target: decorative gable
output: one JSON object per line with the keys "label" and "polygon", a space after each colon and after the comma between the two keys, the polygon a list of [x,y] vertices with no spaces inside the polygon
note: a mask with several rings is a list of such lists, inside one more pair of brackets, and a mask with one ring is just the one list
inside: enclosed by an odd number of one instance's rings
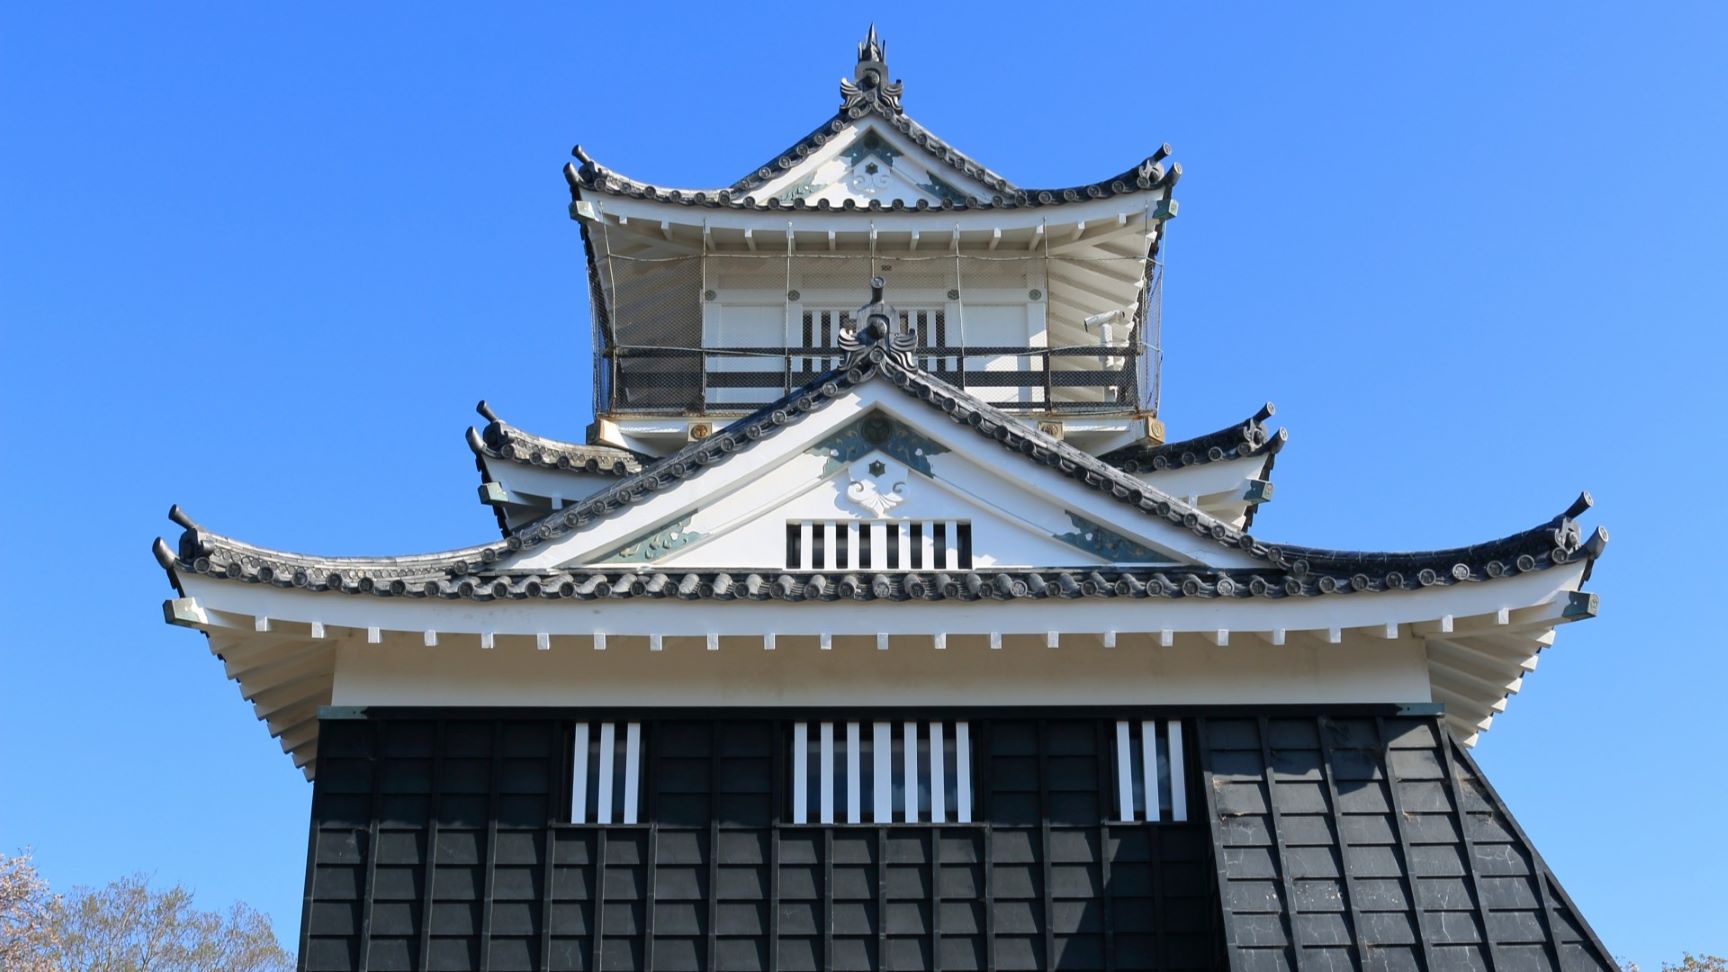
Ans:
{"label": "decorative gable", "polygon": [[[895,406],[912,403],[892,392],[882,401],[876,390],[894,387],[873,381],[824,409],[841,421],[821,430],[814,416],[800,423],[804,441],[762,442],[755,449],[776,454],[751,467],[746,481],[704,493],[701,476],[656,497],[650,505],[663,510],[649,526],[599,549],[571,542],[568,555],[553,562],[561,569],[633,564],[737,570],[969,570],[977,568],[1093,567],[1114,563],[1161,567],[1196,563],[1192,548],[1180,551],[1182,535],[1151,517],[1136,526],[1107,525],[1110,515],[1095,494],[1051,495],[1027,488],[1044,470],[1028,466],[967,430],[924,410],[901,412]],[[1003,458],[1022,475],[1005,477],[998,465]],[[1057,478],[1058,491],[1073,484]]]}
{"label": "decorative gable", "polygon": [[822,205],[843,209],[849,200],[854,206],[865,207],[875,200],[886,206],[898,202],[911,208],[922,201],[931,206],[958,205],[991,199],[993,192],[988,186],[964,176],[876,116],[868,115],[851,123],[802,162],[772,180],[759,191],[786,204]]}

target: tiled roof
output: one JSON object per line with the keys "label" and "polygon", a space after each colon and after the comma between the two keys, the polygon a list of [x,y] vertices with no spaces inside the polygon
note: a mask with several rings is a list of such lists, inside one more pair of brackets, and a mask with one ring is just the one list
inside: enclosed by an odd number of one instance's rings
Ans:
{"label": "tiled roof", "polygon": [[[578,145],[572,152],[581,165],[566,165],[565,173],[575,199],[585,190],[692,206],[759,210],[996,209],[1054,206],[1174,186],[1180,175],[1180,165],[1163,166],[1171,147],[1164,145],[1137,165],[1115,176],[1094,183],[1050,189],[1022,189],[947,143],[905,114],[901,105],[901,83],[887,81],[884,46],[872,34],[859,48],[859,62],[852,82],[842,81],[842,103],[836,115],[727,188],[693,190],[664,187],[624,177],[598,164]],[[870,115],[898,132],[931,161],[988,190],[990,195],[967,201],[945,199],[936,203],[871,202],[857,206],[849,200],[836,207],[824,199],[810,205],[802,198],[787,200],[757,191],[799,165],[848,128]]]}
{"label": "tiled roof", "polygon": [[[498,542],[428,555],[384,558],[324,558],[266,550],[203,530],[176,510],[171,515],[186,528],[176,549],[157,540],[156,554],[166,568],[309,590],[393,596],[477,598],[631,596],[654,593],[640,574],[590,570],[504,577],[493,566],[518,551],[544,544],[646,500],[828,406],[862,383],[881,379],[985,438],[1130,507],[1139,516],[1156,517],[1228,549],[1246,551],[1264,566],[1226,571],[1098,573],[1089,586],[1076,571],[949,572],[953,582],[914,582],[915,575],[873,575],[845,596],[902,600],[956,596],[982,598],[1064,595],[1113,596],[1293,597],[1405,590],[1487,581],[1599,556],[1608,538],[1600,528],[1586,541],[1575,518],[1591,505],[1587,495],[1541,526],[1497,540],[1465,547],[1410,553],[1351,551],[1265,543],[1178,500],[1108,463],[1062,442],[919,369],[909,353],[884,341],[855,349],[842,366],[711,436],[642,467],[610,488],[524,526]],[[740,572],[680,573],[668,594],[826,599],[841,596],[841,580],[818,584],[816,575]]]}
{"label": "tiled roof", "polygon": [[1271,432],[1264,422],[1274,414],[1274,406],[1269,403],[1247,420],[1214,432],[1179,441],[1158,444],[1138,443],[1116,449],[1100,455],[1101,460],[1131,473],[1176,469],[1213,462],[1277,454],[1287,442],[1289,436],[1283,428]]}
{"label": "tiled roof", "polygon": [[551,469],[615,476],[638,474],[649,459],[628,450],[606,445],[572,443],[531,434],[503,422],[483,400],[477,405],[477,411],[490,422],[481,430],[469,429],[467,440],[477,456]]}

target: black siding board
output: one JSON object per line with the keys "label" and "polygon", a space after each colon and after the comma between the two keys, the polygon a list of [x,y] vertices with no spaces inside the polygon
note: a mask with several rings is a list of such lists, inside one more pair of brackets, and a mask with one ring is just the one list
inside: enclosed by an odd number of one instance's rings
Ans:
{"label": "black siding board", "polygon": [[489,972],[491,964],[493,915],[495,899],[496,857],[499,812],[500,780],[504,768],[501,750],[502,724],[495,720],[491,724],[491,753],[486,830],[486,841],[483,866],[484,891],[480,907],[481,927],[479,947],[480,972]]}
{"label": "black siding board", "polygon": [[1050,727],[1048,721],[1040,719],[1036,724],[1036,748],[1040,850],[1037,861],[1041,871],[1040,894],[1042,909],[1041,930],[1043,934],[1042,967],[1056,967],[1058,960],[1054,928],[1054,904],[1051,885],[1053,876],[1050,857],[1051,843],[1051,818],[1053,810],[1049,784],[1049,771]]}
{"label": "black siding board", "polygon": [[1284,898],[1284,907],[1281,912],[1282,921],[1291,967],[1300,967],[1303,945],[1302,924],[1297,920],[1300,907],[1291,870],[1291,854],[1287,846],[1285,837],[1286,831],[1270,738],[1271,725],[1266,717],[1260,717],[1257,726],[1262,763],[1262,776],[1265,786],[1266,805],[1272,825],[1272,834],[1277,854],[1277,868]]}
{"label": "black siding board", "polygon": [[423,865],[421,903],[418,943],[418,969],[429,969],[431,962],[433,912],[439,821],[438,802],[440,798],[447,730],[444,721],[435,723],[433,760],[429,785],[425,856]]}
{"label": "black siding board", "polygon": [[[749,969],[811,967],[1178,969],[1320,966],[1511,969],[1525,961],[1566,968],[1613,969],[1602,947],[1480,774],[1433,717],[1342,707],[1331,712],[1282,710],[1259,731],[1266,713],[1223,713],[1186,724],[1191,823],[1114,822],[1113,712],[973,716],[974,824],[788,826],[785,713],[684,714],[644,720],[641,826],[567,825],[570,712],[417,712],[325,720],[309,838],[300,966],[306,972],[329,969],[488,968],[493,972],[576,968]],[[692,756],[701,774],[684,790],[660,784]],[[1277,927],[1266,949],[1243,948],[1242,926]],[[1278,890],[1245,912],[1237,897],[1259,881]],[[1251,769],[1262,793],[1228,791],[1240,769]],[[707,738],[699,752],[675,752],[671,738]],[[1252,856],[1255,851],[1264,877],[1232,871]],[[808,881],[801,899],[785,897],[792,878]],[[1374,718],[1386,720],[1389,739],[1376,737]]]}
{"label": "black siding board", "polygon": [[1331,739],[1333,729],[1329,719],[1321,718],[1317,724],[1318,744],[1320,748],[1320,763],[1326,786],[1329,814],[1333,827],[1333,835],[1341,866],[1341,881],[1345,907],[1349,922],[1349,953],[1354,964],[1359,968],[1362,964],[1362,950],[1359,937],[1362,924],[1362,915],[1356,875],[1350,866],[1350,844],[1339,807],[1339,790],[1333,765],[1334,755]]}
{"label": "black siding board", "polygon": [[1454,777],[1454,786],[1460,790],[1463,779],[1468,779],[1481,793],[1504,826],[1528,854],[1542,904],[1541,913],[1549,940],[1557,945],[1563,940],[1555,925],[1558,909],[1564,909],[1566,919],[1581,931],[1582,937],[1573,951],[1559,948],[1561,955],[1559,964],[1562,969],[1586,969],[1616,972],[1619,968],[1606,947],[1578,910],[1569,896],[1471,755],[1449,735],[1443,741],[1454,764],[1461,767],[1465,775]]}
{"label": "black siding board", "polygon": [[1401,854],[1403,878],[1409,897],[1409,917],[1421,954],[1421,969],[1437,970],[1433,944],[1422,919],[1422,889],[1419,883],[1418,862],[1413,860],[1408,822],[1411,812],[1405,808],[1405,799],[1391,756],[1391,741],[1386,734],[1386,719],[1376,716],[1374,726],[1392,812],[1391,818]]}
{"label": "black siding board", "polygon": [[367,972],[371,964],[372,942],[372,921],[375,898],[378,842],[380,823],[380,806],[383,774],[382,757],[382,735],[387,729],[386,725],[370,725],[373,752],[370,795],[369,800],[370,820],[363,850],[365,857],[365,876],[361,900],[360,943],[357,972]]}

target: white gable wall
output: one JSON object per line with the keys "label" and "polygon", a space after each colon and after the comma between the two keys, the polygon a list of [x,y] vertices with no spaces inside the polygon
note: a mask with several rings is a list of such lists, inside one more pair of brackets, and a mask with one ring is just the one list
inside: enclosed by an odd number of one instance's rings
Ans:
{"label": "white gable wall", "polygon": [[[786,530],[787,523],[845,521],[865,531],[876,524],[897,528],[903,523],[968,523],[971,528],[974,567],[1000,566],[1035,567],[1103,564],[1103,560],[1051,537],[1051,521],[1043,516],[1037,525],[987,506],[878,452],[819,479],[808,481],[806,489],[776,504],[752,505],[740,494],[695,514],[688,527],[704,537],[654,564],[682,569],[749,567],[771,569],[785,568]],[[849,496],[855,482],[867,492],[893,496],[897,501],[888,515],[878,516]],[[790,463],[768,474],[776,477],[789,468],[809,473],[820,461]],[[939,476],[957,463],[944,454],[931,460]],[[873,477],[866,467],[880,461],[886,473]],[[1064,518],[1061,533],[1075,528]]]}
{"label": "white gable wall", "polygon": [[[799,164],[751,193],[762,200],[806,187],[805,196],[811,203],[823,198],[837,204],[849,198],[863,205],[876,198],[886,204],[897,198],[913,204],[920,198],[939,205],[942,197],[918,186],[928,184],[932,174],[950,187],[973,199],[990,199],[995,191],[935,160],[895,129],[868,115],[838,133]],[[863,148],[869,142],[878,143],[887,150]],[[866,171],[872,163],[877,167],[875,172]]]}
{"label": "white gable wall", "polygon": [[[502,566],[512,569],[545,569],[593,561],[648,533],[705,508],[717,506],[740,491],[748,490],[743,503],[783,502],[819,477],[824,458],[804,454],[813,446],[877,408],[951,450],[932,459],[943,464],[937,478],[959,492],[1028,522],[1046,524],[1061,533],[1071,528],[1068,510],[1108,526],[1129,540],[1169,553],[1171,559],[1225,568],[1252,567],[1262,563],[1245,552],[1227,548],[1162,519],[1142,513],[978,435],[884,381],[871,381],[753,446],[746,453],[707,468],[602,521],[520,553]],[[773,554],[783,553],[783,540]]]}

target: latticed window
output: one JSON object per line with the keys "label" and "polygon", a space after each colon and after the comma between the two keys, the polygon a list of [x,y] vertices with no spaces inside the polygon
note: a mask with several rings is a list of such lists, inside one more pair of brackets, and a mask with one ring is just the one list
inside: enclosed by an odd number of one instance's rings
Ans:
{"label": "latticed window", "polygon": [[1183,747],[1183,731],[1181,720],[1122,721],[1115,722],[1116,787],[1118,800],[1117,819],[1122,821],[1183,822],[1187,820],[1187,777]]}
{"label": "latticed window", "polygon": [[969,722],[880,721],[876,722],[796,722],[793,727],[790,758],[791,821],[795,824],[957,822],[972,822],[972,745]]}
{"label": "latticed window", "polygon": [[571,822],[605,824],[638,822],[643,772],[641,722],[577,722],[574,729],[573,746]]}
{"label": "latticed window", "polygon": [[828,570],[837,569],[886,570],[970,570],[973,566],[973,538],[971,522],[955,520],[901,520],[879,521],[842,520],[836,521],[794,521],[786,524],[786,569]]}

